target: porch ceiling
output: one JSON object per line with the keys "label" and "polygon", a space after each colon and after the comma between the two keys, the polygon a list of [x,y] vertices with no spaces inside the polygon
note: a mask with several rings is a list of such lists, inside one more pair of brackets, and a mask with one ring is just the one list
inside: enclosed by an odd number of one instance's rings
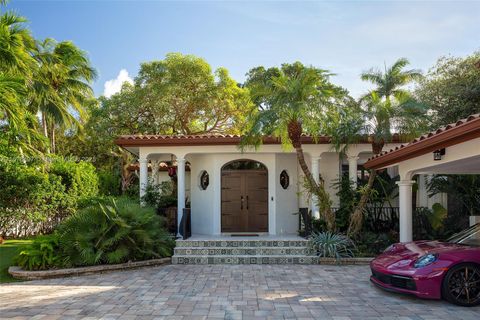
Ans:
{"label": "porch ceiling", "polygon": [[472,157],[462,159],[454,161],[447,163],[440,163],[440,164],[423,168],[416,173],[435,174],[480,174],[480,155]]}

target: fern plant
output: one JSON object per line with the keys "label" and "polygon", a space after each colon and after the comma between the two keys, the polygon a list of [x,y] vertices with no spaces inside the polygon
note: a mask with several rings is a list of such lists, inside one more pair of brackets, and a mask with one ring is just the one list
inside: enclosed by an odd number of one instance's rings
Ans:
{"label": "fern plant", "polygon": [[39,236],[28,247],[21,251],[15,259],[15,263],[24,269],[29,270],[41,270],[50,269],[61,265],[61,260],[59,254],[59,242],[57,233],[50,234],[52,235]]}
{"label": "fern plant", "polygon": [[334,258],[338,260],[342,258],[349,258],[354,256],[354,250],[355,246],[352,240],[342,234],[327,231],[325,232],[315,232],[310,236],[308,245],[310,250],[312,253],[321,257],[325,257]]}

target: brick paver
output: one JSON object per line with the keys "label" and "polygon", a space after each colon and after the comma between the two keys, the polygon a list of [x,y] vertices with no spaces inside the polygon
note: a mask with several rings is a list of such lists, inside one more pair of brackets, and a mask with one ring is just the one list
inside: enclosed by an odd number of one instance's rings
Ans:
{"label": "brick paver", "polygon": [[77,277],[0,285],[0,319],[202,319],[333,319],[337,320],[366,319],[413,319],[417,320],[480,319],[480,307],[464,308],[452,305],[442,301],[430,301],[381,291],[369,283],[369,266],[270,265],[170,265],[158,267]]}

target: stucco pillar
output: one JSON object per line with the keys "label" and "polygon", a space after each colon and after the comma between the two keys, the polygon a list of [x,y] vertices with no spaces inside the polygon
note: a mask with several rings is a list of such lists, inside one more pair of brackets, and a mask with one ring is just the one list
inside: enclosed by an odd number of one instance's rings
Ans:
{"label": "stucco pillar", "polygon": [[412,187],[415,181],[409,180],[402,180],[397,182],[397,184],[399,187],[399,203],[400,209],[399,218],[400,238],[400,242],[408,242],[412,241],[413,236],[412,235]]}
{"label": "stucco pillar", "polygon": [[359,157],[357,156],[347,156],[349,169],[349,179],[352,183],[352,186],[355,190],[357,187],[357,182],[358,178],[357,177],[358,165],[358,161]]}
{"label": "stucco pillar", "polygon": [[181,237],[179,233],[181,219],[183,215],[183,211],[185,204],[185,164],[186,160],[182,157],[177,157],[177,223],[178,221],[177,230],[177,236]]}
{"label": "stucco pillar", "polygon": [[142,159],[139,159],[140,169],[139,180],[140,190],[140,200],[144,196],[146,191],[148,180],[148,159],[144,158],[140,158]]}
{"label": "stucco pillar", "polygon": [[[318,184],[319,180],[319,162],[321,158],[322,157],[312,157],[312,174],[314,179]],[[315,218],[320,218],[320,214],[318,204],[318,200],[316,196],[312,194],[312,201],[311,205],[312,215]]]}

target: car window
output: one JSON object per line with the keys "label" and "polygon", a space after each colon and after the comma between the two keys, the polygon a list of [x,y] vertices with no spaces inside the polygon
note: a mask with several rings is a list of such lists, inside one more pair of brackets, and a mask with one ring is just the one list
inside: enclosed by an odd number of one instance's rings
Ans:
{"label": "car window", "polygon": [[454,235],[450,238],[447,241],[451,243],[456,243],[460,244],[476,246],[480,246],[480,224],[477,224],[473,226]]}

